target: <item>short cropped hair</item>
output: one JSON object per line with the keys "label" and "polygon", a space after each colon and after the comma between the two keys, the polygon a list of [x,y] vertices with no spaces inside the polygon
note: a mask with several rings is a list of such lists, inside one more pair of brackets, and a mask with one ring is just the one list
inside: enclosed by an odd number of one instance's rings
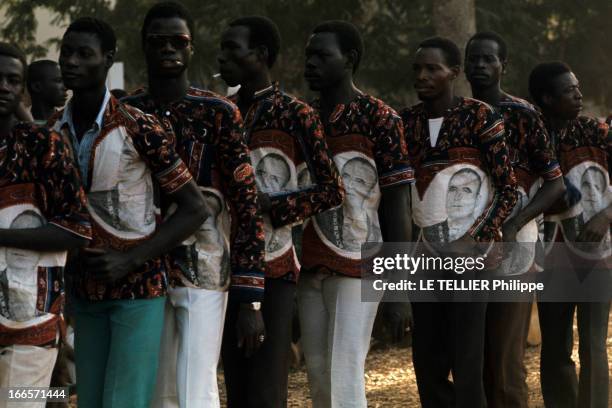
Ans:
{"label": "short cropped hair", "polygon": [[151,22],[156,19],[171,18],[177,17],[185,21],[189,30],[193,44],[195,35],[193,18],[185,6],[178,2],[172,1],[165,1],[153,5],[148,11],[145,16],[141,30],[141,38],[143,45],[145,41],[148,28]]}
{"label": "short cropped hair", "polygon": [[68,27],[64,35],[70,32],[80,32],[93,34],[99,39],[102,52],[116,51],[116,37],[113,29],[109,24],[104,21],[94,17],[81,17],[71,23]]}
{"label": "short cropped hair", "polygon": [[423,41],[419,44],[418,48],[435,48],[441,50],[445,58],[446,62],[449,66],[461,66],[461,52],[458,46],[452,40],[442,37],[432,37]]}
{"label": "short cropped hair", "polygon": [[467,57],[467,52],[470,45],[473,41],[482,40],[489,40],[495,42],[498,46],[498,55],[499,59],[503,62],[507,61],[508,55],[507,45],[504,39],[498,34],[492,31],[482,31],[484,32],[479,32],[473,35],[468,41],[465,48],[465,52]]}
{"label": "short cropped hair", "polygon": [[343,53],[347,53],[352,50],[355,50],[357,57],[353,69],[353,74],[357,71],[364,52],[364,45],[362,36],[356,26],[349,22],[341,20],[330,20],[318,24],[313,30],[313,34],[322,33],[333,33],[337,37],[340,48]]}
{"label": "short cropped hair", "polygon": [[247,16],[235,19],[229,23],[229,27],[244,26],[249,29],[249,47],[254,48],[260,46],[265,46],[268,51],[268,59],[267,63],[268,67],[272,67],[276,61],[281,45],[281,39],[280,32],[276,24],[269,18],[262,16]]}
{"label": "short cropped hair", "polygon": [[563,74],[570,72],[572,71],[568,64],[559,61],[541,63],[534,67],[529,76],[529,92],[534,102],[542,108],[544,94],[550,94],[554,93],[553,84],[554,79]]}
{"label": "short cropped hair", "polygon": [[22,62],[24,81],[27,75],[27,62],[25,54],[17,47],[11,44],[4,42],[0,42],[0,55],[9,57],[14,58]]}
{"label": "short cropped hair", "polygon": [[27,69],[27,77],[28,79],[27,84],[28,92],[32,93],[32,84],[37,81],[41,80],[46,69],[52,67],[58,67],[58,63],[54,61],[46,59],[38,60],[31,63],[30,64]]}

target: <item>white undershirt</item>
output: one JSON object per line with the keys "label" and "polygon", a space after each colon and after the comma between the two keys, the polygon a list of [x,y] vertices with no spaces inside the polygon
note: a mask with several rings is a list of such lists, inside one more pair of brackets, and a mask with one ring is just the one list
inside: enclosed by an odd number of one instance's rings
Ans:
{"label": "white undershirt", "polygon": [[444,117],[440,117],[438,118],[428,119],[429,127],[429,131],[431,146],[434,147],[436,145],[441,127],[443,122]]}

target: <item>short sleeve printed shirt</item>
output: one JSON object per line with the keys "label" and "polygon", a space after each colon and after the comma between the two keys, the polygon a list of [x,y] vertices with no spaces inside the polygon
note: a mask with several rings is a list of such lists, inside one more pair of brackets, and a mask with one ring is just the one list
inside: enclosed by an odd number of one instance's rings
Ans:
{"label": "short sleeve printed shirt", "polygon": [[[192,179],[187,167],[176,153],[172,134],[167,134],[155,118],[137,109],[121,103],[111,96],[102,108],[102,125],[92,141],[87,164],[79,163],[81,167],[87,166],[86,192],[93,230],[92,247],[126,251],[151,237],[155,232],[160,220],[156,204],[156,182],[163,193],[170,194],[180,189]],[[87,270],[81,269],[76,273],[75,282],[79,296],[91,300],[134,299],[154,298],[165,295],[167,284],[167,258],[163,256],[149,260],[142,267],[111,284],[97,283],[89,276]],[[79,151],[79,142],[71,130],[71,101],[66,108],[58,113],[52,121],[55,131],[62,133],[67,140],[71,140],[73,150]]]}
{"label": "short sleeve printed shirt", "polygon": [[177,152],[188,166],[190,172],[204,195],[209,217],[196,233],[171,253],[172,265],[172,281],[174,285],[197,287],[212,290],[224,290],[230,286],[242,300],[257,301],[263,296],[264,277],[263,250],[264,246],[263,222],[257,208],[254,173],[249,158],[249,152],[243,136],[242,119],[236,106],[227,99],[212,92],[190,87],[183,99],[160,106],[146,90],[138,90],[122,101],[156,116],[167,131],[175,135]]}
{"label": "short sleeve printed shirt", "polygon": [[[268,194],[271,202],[271,211],[264,216],[265,224],[266,250],[266,268],[267,276],[292,281],[297,281],[300,269],[292,239],[292,225],[303,222],[312,215],[340,204],[342,199],[339,176],[328,149],[319,118],[310,106],[280,90],[278,82],[256,93],[253,103],[245,115],[245,135],[251,151],[251,156],[259,190]],[[238,95],[234,95],[234,100],[238,101]]]}
{"label": "short sleeve printed shirt", "polygon": [[[10,135],[0,141],[0,229],[38,228],[48,223],[83,238],[91,239],[91,228],[86,208],[86,200],[77,169],[70,152],[61,135],[35,125],[23,123],[14,127]],[[42,346],[56,346],[63,320],[62,315],[64,296],[63,272],[66,260],[66,252],[41,252],[11,248],[2,248],[2,269],[0,273],[0,346],[19,345]]]}
{"label": "short sleeve printed shirt", "polygon": [[[518,185],[517,190],[518,194],[517,203],[508,219],[512,218],[521,211],[525,209],[540,188],[542,181],[548,181],[563,177],[549,136],[540,114],[533,105],[522,99],[507,94],[494,109],[503,116],[507,144]],[[518,275],[532,270],[536,257],[536,243],[538,239],[538,222],[534,219],[520,229],[516,236],[517,242],[526,243],[534,243],[534,245],[521,245],[512,249],[512,253],[503,260],[499,271],[507,275]]]}
{"label": "short sleeve printed shirt", "polygon": [[501,241],[501,226],[514,207],[517,195],[517,183],[510,162],[510,154],[505,140],[503,119],[489,106],[472,98],[459,98],[456,105],[445,112],[437,143],[431,147],[428,131],[428,115],[422,103],[402,111],[406,139],[415,171],[416,182],[412,191],[413,220],[419,229],[419,240],[437,243],[451,242],[468,233],[478,242]]}
{"label": "short sleeve printed shirt", "polygon": [[[342,179],[345,191],[345,199],[342,206],[325,212],[314,217],[305,229],[303,239],[303,266],[309,270],[322,270],[354,277],[360,277],[363,264],[361,257],[361,245],[367,242],[382,242],[382,235],[379,222],[378,211],[382,188],[413,182],[413,173],[408,157],[401,120],[395,111],[379,99],[360,93],[350,103],[338,105],[327,121],[323,120],[327,141]],[[313,108],[319,112],[319,101],[314,101]]]}
{"label": "short sleeve printed shirt", "polygon": [[563,173],[567,190],[578,190],[581,198],[568,208],[561,206],[555,206],[545,214],[545,241],[550,242],[560,241],[566,243],[569,249],[582,258],[594,260],[610,257],[611,253],[611,239],[609,230],[604,236],[598,248],[591,248],[585,252],[574,244],[587,223],[596,214],[608,207],[612,202],[612,188],[610,184],[612,157],[612,135],[608,125],[590,117],[581,116],[576,119],[570,121],[567,127],[560,131],[554,129],[547,121],[546,124]]}

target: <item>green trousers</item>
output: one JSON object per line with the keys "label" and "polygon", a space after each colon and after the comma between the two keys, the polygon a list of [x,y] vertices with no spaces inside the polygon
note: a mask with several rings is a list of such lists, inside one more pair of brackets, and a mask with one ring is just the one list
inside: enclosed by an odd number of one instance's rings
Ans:
{"label": "green trousers", "polygon": [[163,326],[165,297],[152,299],[100,301],[93,302],[81,300],[75,301],[75,356],[77,383],[78,406],[85,408],[149,408],[156,382],[161,336]]}

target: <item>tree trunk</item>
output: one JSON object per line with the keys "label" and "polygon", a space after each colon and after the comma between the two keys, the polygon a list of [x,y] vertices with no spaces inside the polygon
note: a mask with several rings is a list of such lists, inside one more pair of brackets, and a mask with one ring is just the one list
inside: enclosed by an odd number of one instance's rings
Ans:
{"label": "tree trunk", "polygon": [[[476,31],[475,0],[433,0],[433,24],[437,35],[451,39],[458,45],[462,53],[468,40]],[[462,73],[456,82],[455,89],[457,95],[470,96],[471,94],[469,85]]]}

